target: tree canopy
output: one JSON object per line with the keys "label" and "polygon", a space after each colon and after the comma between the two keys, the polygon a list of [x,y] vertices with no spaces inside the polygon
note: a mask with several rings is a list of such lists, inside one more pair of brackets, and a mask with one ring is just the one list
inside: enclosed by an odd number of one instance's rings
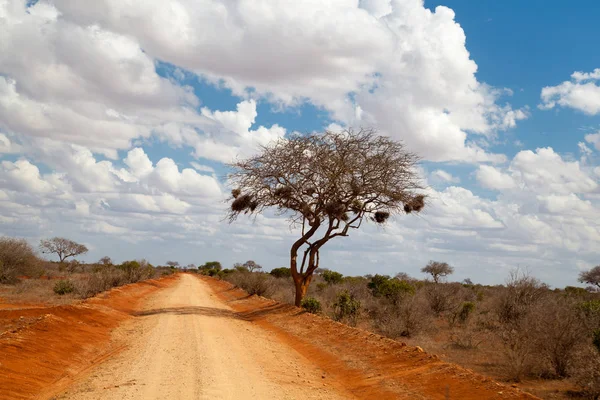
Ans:
{"label": "tree canopy", "polygon": [[596,286],[599,290],[600,288],[600,265],[594,267],[588,271],[582,271],[580,274],[579,281],[583,283],[587,283]]}
{"label": "tree canopy", "polygon": [[[233,186],[229,219],[232,223],[240,214],[258,214],[271,207],[280,213],[288,216],[292,225],[301,227],[301,235],[292,245],[290,251],[290,268],[296,287],[296,305],[300,304],[315,271],[319,266],[319,251],[331,238],[348,236],[351,229],[358,229],[365,220],[381,224],[385,223],[392,214],[418,212],[425,206],[425,196],[419,192],[420,180],[415,168],[418,159],[416,155],[406,150],[403,144],[383,136],[378,136],[374,130],[362,129],[358,131],[349,130],[339,133],[327,132],[323,134],[295,135],[288,139],[281,139],[265,147],[256,155],[232,164],[233,172],[229,177]],[[298,263],[298,253],[302,248],[303,253]]]}
{"label": "tree canopy", "polygon": [[421,272],[426,273],[431,275],[435,283],[439,282],[440,278],[446,277],[454,272],[454,268],[448,264],[444,262],[430,261],[429,264],[421,269]]}
{"label": "tree canopy", "polygon": [[67,258],[77,256],[88,252],[88,248],[84,245],[65,238],[59,237],[53,237],[55,238],[40,240],[40,249],[42,253],[51,254],[57,254],[61,263]]}

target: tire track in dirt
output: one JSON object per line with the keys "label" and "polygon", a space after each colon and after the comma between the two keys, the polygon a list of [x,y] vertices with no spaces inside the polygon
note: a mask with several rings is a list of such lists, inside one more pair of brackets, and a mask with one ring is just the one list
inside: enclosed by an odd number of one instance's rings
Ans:
{"label": "tire track in dirt", "polygon": [[173,286],[152,297],[141,312],[137,313],[139,320],[129,331],[130,348],[104,363],[56,398],[74,400],[108,399],[242,399],[246,398],[269,399],[351,399],[355,397],[342,388],[334,387],[323,381],[321,370],[288,346],[277,340],[277,336],[240,317],[214,295],[206,283],[189,274],[182,274],[180,280]]}

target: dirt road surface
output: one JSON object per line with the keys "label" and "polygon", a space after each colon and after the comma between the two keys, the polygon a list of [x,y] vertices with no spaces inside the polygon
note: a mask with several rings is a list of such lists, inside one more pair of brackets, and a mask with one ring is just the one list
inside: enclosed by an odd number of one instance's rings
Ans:
{"label": "dirt road surface", "polygon": [[182,274],[180,279],[172,286],[152,296],[137,314],[140,318],[120,328],[115,334],[125,336],[130,341],[126,350],[92,370],[85,377],[54,398],[78,400],[103,399],[107,400],[138,399],[306,399],[351,399],[356,397],[337,385],[328,382],[322,370],[287,345],[275,339],[275,335],[246,320],[240,319],[234,311],[220,300],[205,283],[192,275]]}

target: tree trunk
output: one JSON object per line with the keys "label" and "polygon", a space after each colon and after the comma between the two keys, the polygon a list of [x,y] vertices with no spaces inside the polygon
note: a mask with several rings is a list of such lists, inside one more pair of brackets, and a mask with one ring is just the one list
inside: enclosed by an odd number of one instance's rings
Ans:
{"label": "tree trunk", "polygon": [[308,290],[310,282],[312,279],[312,274],[307,277],[299,276],[299,279],[294,279],[295,287],[296,291],[295,296],[295,306],[300,307],[302,301]]}

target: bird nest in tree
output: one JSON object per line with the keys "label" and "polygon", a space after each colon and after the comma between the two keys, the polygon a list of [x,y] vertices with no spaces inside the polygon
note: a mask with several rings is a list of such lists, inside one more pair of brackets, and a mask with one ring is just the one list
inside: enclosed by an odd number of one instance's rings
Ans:
{"label": "bird nest in tree", "polygon": [[277,188],[273,191],[274,196],[286,199],[289,199],[293,194],[293,189],[289,186],[283,186],[278,188]]}
{"label": "bird nest in tree", "polygon": [[232,211],[236,212],[240,212],[247,209],[251,208],[253,204],[255,208],[251,210],[253,211],[256,207],[258,205],[254,205],[257,202],[252,201],[252,197],[249,195],[246,194],[242,195],[238,195],[232,203],[231,206]]}
{"label": "bird nest in tree", "polygon": [[425,196],[423,195],[417,195],[409,201],[404,204],[404,211],[407,213],[415,212],[419,212],[424,208],[425,204]]}
{"label": "bird nest in tree", "polygon": [[330,216],[338,218],[342,218],[346,211],[344,204],[338,201],[332,201],[325,205],[325,212]]}
{"label": "bird nest in tree", "polygon": [[386,222],[390,215],[390,213],[386,211],[378,211],[374,213],[373,220],[376,222],[381,224]]}
{"label": "bird nest in tree", "polygon": [[363,204],[360,200],[356,199],[354,200],[353,200],[350,206],[350,210],[356,214],[357,214],[361,211],[362,211],[364,205]]}

